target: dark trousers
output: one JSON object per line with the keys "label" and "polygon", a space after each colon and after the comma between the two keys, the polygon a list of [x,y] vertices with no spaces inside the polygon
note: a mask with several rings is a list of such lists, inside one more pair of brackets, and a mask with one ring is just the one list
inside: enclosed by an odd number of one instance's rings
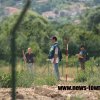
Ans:
{"label": "dark trousers", "polygon": [[80,62],[81,68],[83,70],[85,70],[85,62]]}

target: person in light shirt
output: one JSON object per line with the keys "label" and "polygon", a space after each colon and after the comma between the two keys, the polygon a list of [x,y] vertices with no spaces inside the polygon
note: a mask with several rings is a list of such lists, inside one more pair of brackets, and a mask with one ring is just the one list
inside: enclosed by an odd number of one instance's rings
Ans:
{"label": "person in light shirt", "polygon": [[54,36],[50,38],[52,43],[52,45],[49,52],[49,58],[54,67],[54,73],[57,80],[60,80],[59,69],[58,70],[59,62],[59,48],[57,40],[58,39]]}

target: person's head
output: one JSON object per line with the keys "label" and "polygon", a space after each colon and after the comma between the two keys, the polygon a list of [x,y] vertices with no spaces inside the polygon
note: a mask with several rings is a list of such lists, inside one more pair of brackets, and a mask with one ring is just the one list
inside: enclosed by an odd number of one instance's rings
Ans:
{"label": "person's head", "polygon": [[84,44],[83,46],[82,44],[80,47],[80,50],[84,50],[85,48]]}
{"label": "person's head", "polygon": [[28,53],[31,53],[32,51],[33,50],[29,47],[28,49]]}
{"label": "person's head", "polygon": [[51,37],[52,44],[53,42],[54,44],[57,40],[57,37],[55,36]]}

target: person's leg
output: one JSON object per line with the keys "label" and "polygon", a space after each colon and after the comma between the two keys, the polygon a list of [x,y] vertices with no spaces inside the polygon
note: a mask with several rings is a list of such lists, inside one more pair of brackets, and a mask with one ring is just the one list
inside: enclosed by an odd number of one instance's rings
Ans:
{"label": "person's leg", "polygon": [[27,65],[27,71],[30,72],[30,67],[29,69],[30,66],[28,62]]}
{"label": "person's leg", "polygon": [[32,72],[35,76],[35,65],[36,64],[32,63]]}
{"label": "person's leg", "polygon": [[32,63],[30,63],[30,70],[33,75],[34,73],[34,64]]}
{"label": "person's leg", "polygon": [[30,74],[30,63],[27,63],[27,70]]}
{"label": "person's leg", "polygon": [[28,69],[29,73],[32,73],[33,69],[32,70],[33,66],[32,68],[33,64],[32,63],[28,63],[27,66],[27,71]]}
{"label": "person's leg", "polygon": [[33,63],[28,63],[28,71],[30,75],[30,76],[33,80],[35,76],[34,77],[34,73],[33,66],[34,68]]}
{"label": "person's leg", "polygon": [[60,80],[59,71],[58,67],[58,63],[57,63],[55,64],[54,65],[54,72],[57,79],[58,80]]}
{"label": "person's leg", "polygon": [[84,70],[85,70],[85,62],[81,62],[81,69]]}

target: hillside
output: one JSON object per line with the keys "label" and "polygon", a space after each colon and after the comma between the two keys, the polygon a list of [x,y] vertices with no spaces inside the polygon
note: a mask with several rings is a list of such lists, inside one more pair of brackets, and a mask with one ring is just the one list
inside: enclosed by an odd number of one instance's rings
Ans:
{"label": "hillside", "polygon": [[[51,21],[55,21],[61,23],[69,23],[75,21],[73,22],[79,23],[79,21],[78,21],[81,15],[82,16],[85,12],[86,11],[88,10],[86,9],[90,9],[92,8],[99,5],[100,1],[99,3],[99,0],[32,0],[31,8],[34,12],[35,11],[44,17],[49,19]],[[8,15],[14,13],[12,12],[17,12],[12,10],[15,10],[22,9],[25,2],[22,0],[8,0],[10,1],[5,0],[1,0],[0,3],[0,19],[1,19],[8,14]],[[10,7],[9,9],[7,8]],[[9,10],[11,11],[8,11]]]}

